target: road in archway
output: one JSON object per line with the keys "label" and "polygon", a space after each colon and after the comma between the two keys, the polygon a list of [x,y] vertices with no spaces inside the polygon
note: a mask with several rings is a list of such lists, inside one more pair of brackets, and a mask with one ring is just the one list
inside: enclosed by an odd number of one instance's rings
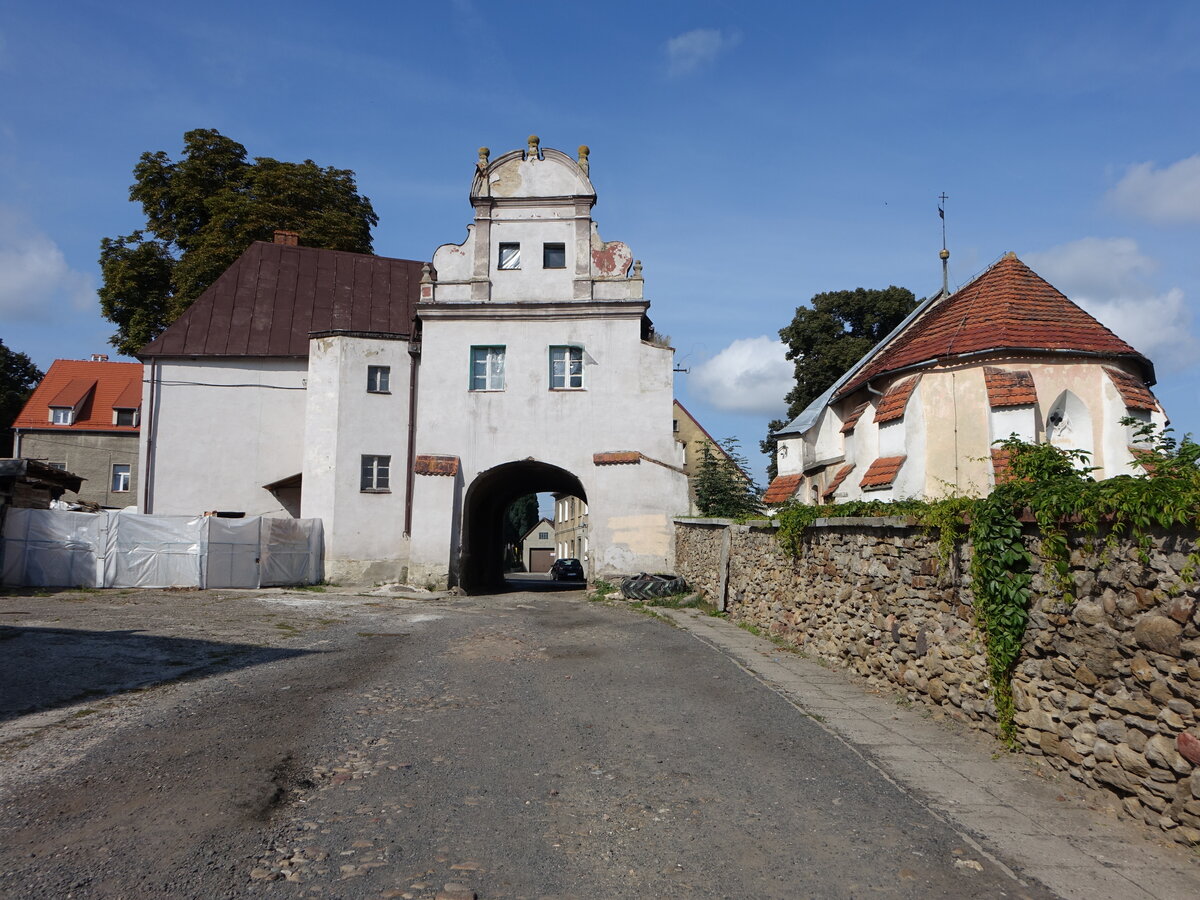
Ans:
{"label": "road in archway", "polygon": [[[804,715],[722,656],[678,629],[627,608],[588,603],[581,594],[515,593],[421,603],[373,598],[297,599],[289,609],[287,647],[320,651],[267,661],[145,694],[81,750],[82,760],[48,778],[8,784],[0,832],[0,894],[24,897],[433,897],[452,882],[488,898],[509,897],[1047,897],[1046,890],[1019,882]],[[263,598],[223,598],[214,618]],[[42,755],[79,736],[46,734]],[[169,632],[169,608],[155,610],[157,632]],[[8,763],[33,751],[9,748]]]}

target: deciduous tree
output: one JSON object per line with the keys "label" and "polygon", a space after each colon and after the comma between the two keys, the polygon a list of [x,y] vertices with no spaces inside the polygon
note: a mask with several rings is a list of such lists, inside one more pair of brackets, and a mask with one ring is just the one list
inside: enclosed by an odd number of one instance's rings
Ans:
{"label": "deciduous tree", "polygon": [[44,376],[27,355],[7,348],[0,338],[0,457],[10,457],[13,450],[13,434],[11,428],[12,424],[31,393]]}
{"label": "deciduous tree", "polygon": [[147,225],[126,236],[102,239],[100,261],[103,284],[99,291],[102,314],[119,327],[110,342],[123,354],[132,355],[172,322],[255,240],[270,240],[275,229],[297,231],[301,245],[366,253],[372,252],[371,229],[379,221],[368,198],[359,195],[353,171],[319,166],[310,159],[300,163],[283,162],[264,156],[249,160],[244,146],[212,129],[197,129],[184,134],[184,156],[173,162],[164,151],[143,153],[134,171],[135,182],[130,188],[130,199],[142,206]]}
{"label": "deciduous tree", "polygon": [[701,458],[695,477],[694,486],[697,506],[701,515],[726,518],[741,518],[761,512],[760,489],[746,472],[746,462],[736,438],[727,438],[720,443],[726,453],[717,453],[710,442],[701,441]]}

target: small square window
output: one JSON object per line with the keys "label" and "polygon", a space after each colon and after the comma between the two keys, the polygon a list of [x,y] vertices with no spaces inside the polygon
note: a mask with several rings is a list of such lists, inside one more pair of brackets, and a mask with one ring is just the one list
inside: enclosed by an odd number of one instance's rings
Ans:
{"label": "small square window", "polygon": [[128,492],[130,489],[130,464],[114,464],[112,467],[112,492]]}
{"label": "small square window", "polygon": [[498,268],[504,270],[513,270],[520,269],[520,243],[499,243],[499,259]]}
{"label": "small square window", "polygon": [[120,426],[133,426],[137,425],[137,410],[133,409],[114,409],[114,424]]}
{"label": "small square window", "polygon": [[505,346],[471,347],[470,378],[469,389],[473,391],[499,391],[504,389]]}
{"label": "small square window", "polygon": [[547,540],[549,537],[549,533],[544,531],[538,533],[538,540]]}
{"label": "small square window", "polygon": [[51,424],[57,424],[70,425],[72,422],[72,409],[68,407],[51,407]]}
{"label": "small square window", "polygon": [[551,346],[550,351],[550,389],[583,389],[583,348],[570,346]]}
{"label": "small square window", "polygon": [[390,393],[390,366],[367,366],[367,391],[373,393]]}
{"label": "small square window", "polygon": [[548,269],[566,268],[566,261],[565,244],[561,243],[545,243],[543,246],[543,267]]}
{"label": "small square window", "polygon": [[65,471],[67,467],[65,462],[49,461],[47,464],[51,467],[57,469]]}
{"label": "small square window", "polygon": [[364,492],[390,492],[390,455],[362,455],[360,490]]}

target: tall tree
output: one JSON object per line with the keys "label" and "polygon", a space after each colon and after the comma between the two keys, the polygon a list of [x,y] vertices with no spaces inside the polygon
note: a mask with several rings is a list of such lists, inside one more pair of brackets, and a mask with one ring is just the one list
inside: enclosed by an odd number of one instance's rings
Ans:
{"label": "tall tree", "polygon": [[503,521],[504,540],[514,563],[521,559],[520,541],[540,519],[536,494],[528,494],[517,499],[506,510]]}
{"label": "tall tree", "polygon": [[774,433],[798,415],[875,345],[903,321],[919,302],[910,290],[890,285],[887,289],[857,289],[821,293],[814,296],[808,306],[798,307],[791,323],[779,332],[781,338],[788,346],[787,359],[794,361],[796,384],[785,398],[788,404],[787,418],[770,422],[766,439],[760,442],[761,451],[769,456],[768,475],[773,479],[776,474]]}
{"label": "tall tree", "polygon": [[127,236],[101,239],[100,263],[103,284],[99,291],[102,314],[119,327],[110,342],[123,354],[132,355],[172,322],[255,240],[270,240],[275,229],[298,231],[301,245],[366,253],[372,252],[371,229],[379,221],[368,198],[359,195],[353,171],[319,166],[311,160],[293,164],[266,157],[248,159],[245,147],[211,128],[185,132],[183,157],[173,162],[164,151],[143,153],[134,171],[135,182],[130,188],[130,199],[142,206],[147,225]]}
{"label": "tall tree", "polygon": [[747,462],[741,453],[738,439],[730,437],[720,442],[726,453],[718,453],[708,441],[701,442],[701,458],[696,472],[694,485],[697,505],[701,515],[728,518],[741,518],[761,512],[760,490],[751,477],[745,472]]}
{"label": "tall tree", "polygon": [[33,390],[44,376],[27,355],[7,348],[0,338],[0,457],[10,457],[13,450],[13,435],[11,426]]}

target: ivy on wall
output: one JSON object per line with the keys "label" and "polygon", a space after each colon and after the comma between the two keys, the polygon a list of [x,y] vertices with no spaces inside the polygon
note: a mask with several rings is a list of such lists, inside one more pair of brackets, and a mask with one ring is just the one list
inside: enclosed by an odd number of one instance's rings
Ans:
{"label": "ivy on wall", "polygon": [[[908,516],[938,536],[941,559],[948,562],[960,540],[969,539],[972,549],[971,571],[976,622],[985,640],[990,685],[1002,738],[1011,743],[1015,736],[1012,677],[1019,659],[1032,601],[1034,559],[1025,541],[1022,518],[1036,521],[1041,554],[1053,593],[1067,603],[1075,599],[1067,529],[1083,533],[1092,552],[1102,554],[1121,537],[1132,537],[1147,560],[1153,530],[1177,527],[1200,528],[1200,445],[1187,436],[1177,441],[1170,433],[1127,419],[1123,423],[1134,428],[1138,473],[1097,481],[1092,478],[1086,452],[1024,442],[1015,436],[999,443],[1009,464],[992,493],[984,498],[953,497],[936,501],[860,501],[824,506],[786,505],[777,513],[778,539],[787,552],[802,556],[805,530],[819,518],[836,517]],[[1193,581],[1200,566],[1200,553],[1192,553],[1183,575]],[[1103,526],[1107,532],[1104,542],[1097,542]]]}

